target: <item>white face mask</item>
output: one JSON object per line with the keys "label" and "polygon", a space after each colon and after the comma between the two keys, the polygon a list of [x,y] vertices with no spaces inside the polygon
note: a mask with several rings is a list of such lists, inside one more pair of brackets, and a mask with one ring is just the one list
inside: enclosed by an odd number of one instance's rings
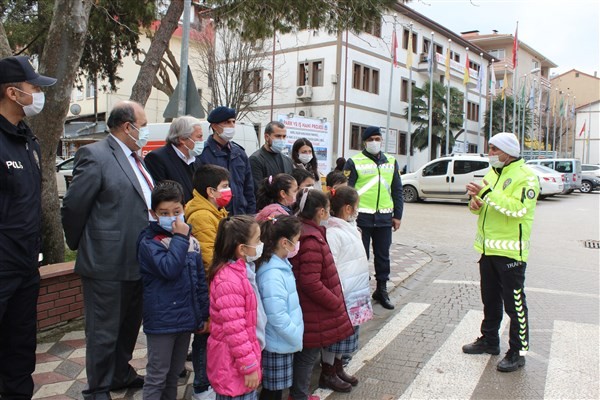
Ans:
{"label": "white face mask", "polygon": [[274,152],[279,153],[283,152],[284,149],[285,151],[286,145],[286,141],[283,139],[275,139],[272,141],[271,148]]}
{"label": "white face mask", "polygon": [[308,164],[313,158],[313,154],[300,154],[299,153],[298,158],[303,164]]}
{"label": "white face mask", "polygon": [[14,88],[20,92],[32,96],[32,103],[29,105],[23,105],[17,101],[17,104],[21,105],[26,116],[29,117],[34,116],[40,113],[44,107],[45,101],[45,95],[43,92],[35,93],[29,93],[21,90],[17,88]]}
{"label": "white face mask", "polygon": [[132,124],[131,125],[134,129],[138,131],[138,139],[135,139],[133,136],[129,135],[131,139],[133,139],[138,147],[142,148],[147,144],[150,133],[148,127],[143,127],[139,128],[139,129]]}
{"label": "white face mask", "polygon": [[505,164],[505,162],[499,160],[499,156],[497,155],[493,155],[495,156],[489,156],[489,161],[493,168],[503,168]]}
{"label": "white face mask", "polygon": [[370,142],[366,142],[366,149],[370,154],[377,155],[381,150],[382,141],[370,141]]}
{"label": "white face mask", "polygon": [[246,245],[247,247],[251,247],[255,248],[256,252],[256,254],[255,256],[251,256],[247,255],[246,257],[246,261],[249,262],[253,262],[260,258],[262,255],[264,247],[264,243],[260,242],[258,245],[254,246]]}
{"label": "white face mask", "polygon": [[186,139],[188,140],[192,140],[194,144],[193,148],[191,148],[187,147],[184,143],[184,146],[188,149],[190,157],[195,157],[200,156],[202,152],[204,147],[204,141],[194,141],[190,138]]}
{"label": "white face mask", "polygon": [[226,127],[228,128],[223,128],[223,132],[218,136],[223,140],[228,141],[232,140],[235,135],[235,128],[231,127]]}

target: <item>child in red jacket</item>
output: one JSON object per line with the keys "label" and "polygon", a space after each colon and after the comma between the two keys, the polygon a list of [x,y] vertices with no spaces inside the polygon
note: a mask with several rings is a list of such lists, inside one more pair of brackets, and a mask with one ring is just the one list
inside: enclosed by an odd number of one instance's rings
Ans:
{"label": "child in red jacket", "polygon": [[[353,328],[346,310],[340,281],[331,251],[326,240],[326,224],[329,217],[329,201],[323,192],[306,188],[299,192],[297,198],[297,212],[302,224],[302,231],[300,239],[300,248],[298,254],[290,260],[297,283],[297,289],[302,310],[304,323],[303,350],[294,355],[294,375],[290,395],[293,400],[315,399],[309,393],[309,387],[313,366],[322,348],[344,339],[353,334]],[[337,385],[351,391],[351,386],[338,378],[333,365],[323,364],[323,372],[331,386]]]}

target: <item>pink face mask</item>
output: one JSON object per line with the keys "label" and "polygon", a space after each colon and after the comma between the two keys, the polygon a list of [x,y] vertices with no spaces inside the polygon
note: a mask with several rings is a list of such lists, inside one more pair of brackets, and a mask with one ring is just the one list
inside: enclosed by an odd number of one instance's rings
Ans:
{"label": "pink face mask", "polygon": [[220,197],[215,199],[216,202],[219,208],[221,208],[227,206],[230,202],[232,198],[232,192],[230,188],[226,188],[219,191],[221,195]]}
{"label": "pink face mask", "polygon": [[300,241],[297,241],[295,245],[294,244],[294,249],[288,253],[287,258],[292,258],[296,256],[298,254],[300,246]]}

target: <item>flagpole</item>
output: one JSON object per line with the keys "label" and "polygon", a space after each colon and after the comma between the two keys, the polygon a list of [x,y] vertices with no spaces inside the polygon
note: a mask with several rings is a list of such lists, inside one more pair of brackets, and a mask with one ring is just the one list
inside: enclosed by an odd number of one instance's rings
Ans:
{"label": "flagpole", "polygon": [[552,94],[551,87],[548,91],[548,96],[545,110],[546,114],[546,123],[545,140],[544,151],[548,151],[549,132],[550,112],[550,108],[551,92]]}
{"label": "flagpole", "polygon": [[490,101],[489,126],[488,143],[491,138],[493,131],[493,113],[495,97],[496,93],[495,82],[496,82],[495,77],[495,70],[493,65],[495,60],[492,58],[490,65],[491,72],[490,83]]}
{"label": "flagpole", "polygon": [[[564,103],[563,104],[563,110],[561,111],[560,120],[559,142],[559,157],[562,157],[563,143],[563,131]],[[567,99],[567,107],[568,105],[568,97]]]}
{"label": "flagpole", "polygon": [[468,56],[469,48],[465,47],[466,54],[465,69],[463,82],[465,87],[464,92],[463,118],[464,132],[464,149],[466,153],[468,153],[468,149],[469,141],[468,143],[467,123],[468,109],[467,111],[468,105],[468,85],[470,78],[469,67],[468,62],[469,58]]}
{"label": "flagpole", "polygon": [[[505,64],[505,71],[503,85],[503,102],[504,100],[503,107],[503,132],[506,132],[506,81],[507,76],[506,72],[507,68],[507,64]],[[515,108],[516,104],[513,104],[513,110],[515,110]],[[513,127],[513,132],[515,132],[514,128],[514,124]]]}
{"label": "flagpole", "polygon": [[446,103],[447,101],[446,110],[446,129],[445,150],[445,155],[449,155],[450,127],[451,101],[450,100],[450,64],[451,46],[452,40],[448,38],[448,45],[446,57],[446,68],[447,84],[447,88]]}
{"label": "flagpole", "polygon": [[[520,138],[521,154],[523,154],[524,146],[525,131],[526,117],[526,110],[525,97],[526,96],[522,95],[521,103],[522,111],[520,131],[520,135],[519,136]],[[524,84],[523,88],[525,91],[525,88],[527,84],[527,75],[525,75],[524,78]],[[524,95],[524,90],[523,93]]]}
{"label": "flagpole", "polygon": [[[587,148],[587,156],[586,163],[589,164],[590,152],[590,143],[591,135],[592,115],[592,109],[591,104],[587,107],[589,107],[589,114],[588,119],[590,122],[588,126],[588,136],[587,141],[585,144]],[[584,139],[585,137],[585,131],[584,133]]]}
{"label": "flagpole", "polygon": [[413,25],[410,21],[409,38],[407,52],[408,56],[407,57],[407,61],[410,56],[410,63],[407,62],[407,68],[409,69],[408,96],[408,122],[407,145],[407,172],[411,172],[410,163],[411,159],[410,155],[411,151],[412,120],[412,50],[413,52],[412,43],[412,32]]}
{"label": "flagpole", "polygon": [[483,53],[480,53],[480,67],[478,73],[479,98],[478,111],[478,131],[477,152],[482,153],[483,144],[482,129],[481,125],[482,119],[481,113],[482,107],[481,108],[482,96],[482,68],[484,60],[483,57]]}
{"label": "flagpole", "polygon": [[[531,111],[531,132],[532,130],[530,137],[530,150],[532,150],[533,144],[533,140],[535,137],[535,103],[535,90],[537,81],[538,80],[534,78],[530,91],[530,97],[531,103],[530,107]],[[524,110],[525,114],[526,110]]]}
{"label": "flagpole", "polygon": [[[394,37],[396,34],[396,15],[394,15],[393,31],[392,36],[392,46],[390,58],[390,79],[389,84],[388,103],[386,123],[386,133],[385,148],[385,152],[389,151],[388,145],[390,141],[390,129],[391,109],[392,95],[393,77],[396,54],[394,47],[397,43],[397,36],[394,44]],[[408,170],[408,163],[407,165],[407,172]]]}
{"label": "flagpole", "polygon": [[[514,91],[516,79],[518,74],[518,20],[517,22],[513,46],[513,89]],[[515,130],[515,123],[516,109],[517,108],[513,107],[513,133]],[[515,98],[515,93],[513,92],[513,102]]]}
{"label": "flagpole", "polygon": [[558,99],[559,94],[559,90],[557,87],[555,90],[555,95],[553,107],[553,138],[552,151],[556,153],[556,129],[557,125],[556,118],[556,102]]}
{"label": "flagpole", "polygon": [[[572,112],[573,122],[573,141],[572,158],[575,158],[575,154],[576,136],[576,121],[575,114],[576,113]],[[574,112],[575,108],[576,100],[576,96],[573,97],[573,102],[572,109]]]}
{"label": "flagpole", "polygon": [[433,58],[432,60],[433,55],[434,39],[434,32],[431,32],[431,39],[429,53],[430,53],[429,58],[429,83],[430,88],[429,93],[429,109],[428,138],[428,148],[429,152],[428,157],[428,161],[431,161],[431,155],[432,133],[432,112],[433,106],[432,108],[433,98]]}

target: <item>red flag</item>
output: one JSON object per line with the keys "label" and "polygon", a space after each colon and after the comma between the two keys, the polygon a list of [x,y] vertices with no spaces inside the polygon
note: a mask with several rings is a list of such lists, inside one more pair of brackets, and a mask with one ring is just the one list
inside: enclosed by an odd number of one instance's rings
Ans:
{"label": "red flag", "polygon": [[516,28],[513,42],[512,57],[513,68],[516,68],[517,64],[517,59],[518,45],[518,22],[517,24],[517,28]]}
{"label": "red flag", "polygon": [[398,44],[397,39],[396,32],[394,29],[392,39],[392,53],[393,63],[394,67],[398,67],[397,52]]}
{"label": "red flag", "polygon": [[580,136],[585,132],[586,122],[584,119],[584,123],[580,132],[579,135]]}
{"label": "red flag", "polygon": [[464,71],[463,84],[468,85],[466,84],[470,83],[470,71],[469,73],[470,66],[469,57],[467,52],[465,66]]}

